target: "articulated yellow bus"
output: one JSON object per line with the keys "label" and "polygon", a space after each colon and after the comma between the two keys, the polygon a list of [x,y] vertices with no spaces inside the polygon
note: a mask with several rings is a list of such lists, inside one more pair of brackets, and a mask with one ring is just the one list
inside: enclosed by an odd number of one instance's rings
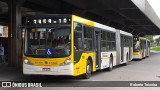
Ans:
{"label": "articulated yellow bus", "polygon": [[133,59],[142,59],[148,57],[149,57],[150,53],[150,41],[148,39],[141,37],[133,37]]}
{"label": "articulated yellow bus", "polygon": [[85,78],[89,78],[92,72],[99,70],[105,69],[112,70],[113,66],[121,64],[127,64],[133,58],[132,53],[133,49],[132,44],[132,34],[110,27],[106,26],[90,20],[86,19],[73,15],[59,15],[52,15],[34,16],[30,17],[26,20],[25,31],[24,43],[23,68],[23,74],[28,75],[60,75],[77,76],[81,75]]}

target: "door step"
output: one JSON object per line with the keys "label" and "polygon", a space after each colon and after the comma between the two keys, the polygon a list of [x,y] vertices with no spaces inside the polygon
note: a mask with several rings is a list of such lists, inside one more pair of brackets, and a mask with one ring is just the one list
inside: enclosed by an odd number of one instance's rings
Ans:
{"label": "door step", "polygon": [[96,65],[96,68],[98,68],[98,65]]}
{"label": "door step", "polygon": [[101,69],[97,64],[96,67],[97,70]]}
{"label": "door step", "polygon": [[99,68],[96,68],[96,70],[100,70],[102,68],[97,67]]}

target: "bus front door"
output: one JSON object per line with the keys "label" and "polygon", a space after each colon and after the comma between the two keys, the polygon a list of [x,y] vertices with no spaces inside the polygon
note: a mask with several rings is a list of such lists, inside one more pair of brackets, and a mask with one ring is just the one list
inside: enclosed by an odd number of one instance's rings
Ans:
{"label": "bus front door", "polygon": [[130,38],[129,41],[129,60],[131,60],[132,54],[131,47],[132,49],[132,38]]}
{"label": "bus front door", "polygon": [[101,32],[95,31],[95,38],[94,42],[95,40],[94,45],[96,53],[96,68],[100,68],[101,66],[101,57],[100,54],[101,56],[100,51],[101,53],[100,48],[100,36],[101,38],[100,33]]}
{"label": "bus front door", "polygon": [[125,61],[124,60],[124,37],[125,36],[121,35],[121,62]]}

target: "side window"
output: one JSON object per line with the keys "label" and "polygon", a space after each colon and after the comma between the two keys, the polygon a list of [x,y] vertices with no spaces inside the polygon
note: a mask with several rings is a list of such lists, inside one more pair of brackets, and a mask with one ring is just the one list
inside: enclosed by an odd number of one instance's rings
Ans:
{"label": "side window", "polygon": [[[121,45],[123,45],[125,47],[132,47],[132,37],[123,35],[121,35]],[[136,38],[133,39],[136,40]]]}
{"label": "side window", "polygon": [[130,37],[130,43],[131,45],[129,46],[133,47],[133,39],[134,38]]}
{"label": "side window", "polygon": [[124,36],[124,40],[125,44],[124,42],[125,46],[126,48],[128,43],[127,41],[127,38],[128,37]]}
{"label": "side window", "polygon": [[144,40],[144,49],[146,49],[146,40]]}
{"label": "side window", "polygon": [[75,22],[74,23],[74,30],[77,31],[82,32],[82,24]]}
{"label": "side window", "polygon": [[107,36],[105,31],[101,31],[101,40],[106,40]]}
{"label": "side window", "polygon": [[107,50],[109,50],[110,52],[112,44],[111,42],[107,42]]}
{"label": "side window", "polygon": [[148,40],[148,46],[150,49],[150,42]]}
{"label": "side window", "polygon": [[111,33],[111,41],[115,41],[115,33]]}
{"label": "side window", "polygon": [[145,50],[146,48],[146,39],[145,41]]}
{"label": "side window", "polygon": [[116,42],[112,42],[112,50],[116,50]]}
{"label": "side window", "polygon": [[111,38],[112,36],[111,43],[112,43],[111,50],[116,50],[116,39],[115,41],[116,36],[115,38],[115,33],[111,33]]}
{"label": "side window", "polygon": [[107,41],[110,41],[111,37],[110,39],[110,32],[107,32]]}
{"label": "side window", "polygon": [[110,32],[107,32],[107,50],[110,50],[111,49],[110,45],[111,47],[110,39],[111,39],[110,35],[111,37]]}
{"label": "side window", "polygon": [[93,46],[93,31],[94,31],[92,27],[86,26],[84,26],[84,48],[87,52],[89,50],[90,51],[94,49],[92,48]]}
{"label": "side window", "polygon": [[115,33],[111,32],[107,32],[107,50],[116,50],[116,38]]}
{"label": "side window", "polygon": [[142,47],[143,45],[143,40],[140,40],[140,46],[142,50],[144,48]]}
{"label": "side window", "polygon": [[74,22],[74,47],[75,51],[82,51],[83,49],[82,36],[82,24]]}
{"label": "side window", "polygon": [[106,51],[107,49],[107,41],[106,43],[107,39],[107,34],[106,36],[107,33],[105,31],[101,31],[101,51]]}
{"label": "side window", "polygon": [[126,41],[128,48],[130,44],[129,36],[127,36],[127,43]]}
{"label": "side window", "polygon": [[84,26],[84,38],[91,39],[92,39],[93,32],[93,28],[92,28],[88,26]]}
{"label": "side window", "polygon": [[121,36],[121,47],[125,46],[124,45],[124,38],[122,34]]}

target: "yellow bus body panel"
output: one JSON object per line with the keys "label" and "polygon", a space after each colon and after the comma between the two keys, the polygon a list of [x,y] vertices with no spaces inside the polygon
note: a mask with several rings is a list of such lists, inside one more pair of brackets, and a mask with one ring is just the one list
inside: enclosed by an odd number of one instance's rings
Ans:
{"label": "yellow bus body panel", "polygon": [[93,58],[92,59],[92,72],[96,71],[96,65],[95,56],[95,52],[86,52],[82,53],[80,60],[75,64],[74,65],[74,76],[82,75],[82,74],[86,73],[86,63],[89,57]]}
{"label": "yellow bus body panel", "polygon": [[[69,58],[71,59],[71,63],[74,63],[74,36],[73,38],[74,34],[74,27],[73,23],[76,22],[91,26],[94,26],[94,22],[80,17],[73,15],[72,14],[71,34],[72,38],[71,39],[71,55],[67,57],[53,58],[40,58],[28,57],[24,55],[23,54],[24,58],[25,58],[29,60],[29,62],[35,66],[59,66],[67,59],[65,58]],[[81,75],[85,73],[86,73],[86,63],[88,58],[91,57],[92,59],[92,72],[96,71],[96,53],[92,51],[84,51],[81,56],[79,61],[76,64],[75,62],[73,69],[74,67],[73,74],[74,72],[73,76],[76,76]]]}
{"label": "yellow bus body panel", "polygon": [[25,58],[29,60],[29,62],[35,66],[60,66],[66,59],[67,58],[71,58],[71,56],[62,58],[39,58],[29,57],[25,57],[24,55]]}
{"label": "yellow bus body panel", "polygon": [[[133,52],[133,55],[138,55],[139,53],[141,58],[140,59],[144,58],[142,56],[143,48],[142,50],[140,46],[140,51],[138,52]],[[142,37],[139,37],[139,41],[141,44]]]}
{"label": "yellow bus body panel", "polygon": [[[87,52],[88,51],[84,51],[81,56],[79,61],[78,62],[74,64],[74,69],[73,73],[74,71],[74,76],[82,75],[82,74],[86,73],[86,63],[88,58],[91,57],[92,59],[92,70],[93,72],[96,71],[96,60],[95,62],[96,53],[91,51]],[[83,18],[79,17],[75,15],[72,15],[72,28],[73,34],[72,35],[74,36],[74,24],[73,26],[74,22],[76,22],[87,25],[92,26],[94,26],[94,22]],[[74,50],[74,47],[72,47],[72,50]],[[74,58],[74,52],[73,54],[73,60]],[[74,37],[73,39],[74,42]]]}
{"label": "yellow bus body panel", "polygon": [[[73,15],[72,16],[72,21],[75,22],[79,22],[79,23],[91,26],[94,26],[94,22],[80,17]],[[73,25],[73,24],[72,23],[72,25]]]}
{"label": "yellow bus body panel", "polygon": [[142,60],[142,54],[143,50],[138,51],[140,52],[133,52],[133,55],[140,55],[140,56]]}

